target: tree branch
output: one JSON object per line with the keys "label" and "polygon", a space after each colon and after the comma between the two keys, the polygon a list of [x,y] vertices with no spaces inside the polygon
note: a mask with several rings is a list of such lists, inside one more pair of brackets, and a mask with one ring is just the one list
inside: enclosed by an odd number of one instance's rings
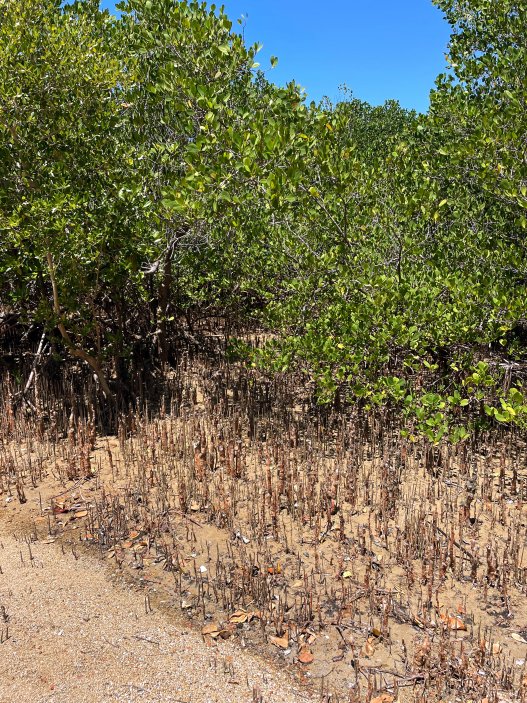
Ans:
{"label": "tree branch", "polygon": [[109,400],[113,395],[98,360],[83,349],[75,346],[62,320],[58,290],[55,273],[55,269],[52,254],[48,250],[47,255],[48,268],[53,292],[53,306],[54,312],[57,317],[57,326],[60,332],[64,342],[71,355],[84,361],[92,368],[96,375],[103,391]]}

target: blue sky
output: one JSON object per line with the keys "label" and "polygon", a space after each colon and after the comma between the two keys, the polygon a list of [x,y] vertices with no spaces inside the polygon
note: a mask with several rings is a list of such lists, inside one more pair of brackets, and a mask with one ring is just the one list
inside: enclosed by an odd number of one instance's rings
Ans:
{"label": "blue sky", "polygon": [[[309,99],[320,100],[324,95],[333,100],[339,99],[339,85],[346,84],[356,97],[375,105],[391,98],[399,100],[403,106],[425,112],[429,104],[428,96],[437,75],[445,69],[445,54],[449,36],[449,26],[430,0],[314,0],[224,0],[226,12],[233,21],[245,15],[243,34],[249,44],[259,42],[264,45],[258,59],[263,69],[268,69],[270,56],[277,55],[279,62],[276,68],[267,72],[268,78],[279,85],[293,79],[305,88]],[[113,3],[103,0],[103,5],[112,8]]]}

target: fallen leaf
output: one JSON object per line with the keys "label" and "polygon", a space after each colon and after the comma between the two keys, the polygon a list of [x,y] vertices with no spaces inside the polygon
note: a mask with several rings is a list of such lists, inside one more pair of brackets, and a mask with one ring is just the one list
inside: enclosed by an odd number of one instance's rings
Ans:
{"label": "fallen leaf", "polygon": [[347,570],[342,573],[342,577],[343,579],[347,579],[352,577],[352,572]]}
{"label": "fallen leaf", "polygon": [[314,660],[314,655],[308,647],[302,647],[299,653],[298,661],[303,664],[311,664]]}
{"label": "fallen leaf", "polygon": [[197,512],[200,510],[200,506],[198,502],[194,501],[190,504],[190,507],[191,511],[196,512]]}
{"label": "fallen leaf", "polygon": [[133,542],[131,540],[127,540],[123,542],[122,541],[122,546],[124,549],[128,549],[132,547],[133,546]]}
{"label": "fallen leaf", "polygon": [[382,636],[382,633],[380,629],[376,628],[372,628],[371,633],[374,637],[378,638]]}
{"label": "fallen leaf", "polygon": [[375,650],[374,643],[373,645],[374,640],[370,637],[366,642],[360,652],[361,656],[369,658],[370,657],[374,654]]}
{"label": "fallen leaf", "polygon": [[456,631],[466,631],[467,627],[463,620],[459,617],[455,616],[450,616],[447,620],[447,624],[450,629]]}
{"label": "fallen leaf", "polygon": [[76,519],[78,519],[86,517],[88,515],[88,511],[86,510],[80,510],[75,513],[73,517]]}
{"label": "fallen leaf", "polygon": [[270,637],[269,640],[273,645],[284,650],[288,648],[289,644],[289,637],[287,633],[280,637]]}
{"label": "fallen leaf", "polygon": [[140,536],[140,532],[139,532],[136,530],[132,530],[129,534],[129,539],[133,540]]}
{"label": "fallen leaf", "polygon": [[236,624],[227,624],[219,633],[222,639],[226,639],[232,636],[236,628]]}
{"label": "fallen leaf", "polygon": [[202,628],[202,635],[208,635],[214,638],[218,637],[220,633],[220,629],[218,625],[215,623],[209,623]]}
{"label": "fallen leaf", "polygon": [[440,617],[444,624],[446,624],[448,628],[454,631],[466,631],[467,628],[464,622],[460,617],[453,615],[441,614]]}
{"label": "fallen leaf", "polygon": [[371,700],[371,703],[392,703],[395,699],[395,697],[391,694],[385,692]]}
{"label": "fallen leaf", "polygon": [[246,611],[239,609],[241,610],[236,610],[230,617],[229,619],[231,623],[240,624],[245,622],[249,619],[249,615]]}
{"label": "fallen leaf", "polygon": [[527,640],[526,640],[520,635],[516,633],[512,633],[511,636],[515,641],[527,644]]}

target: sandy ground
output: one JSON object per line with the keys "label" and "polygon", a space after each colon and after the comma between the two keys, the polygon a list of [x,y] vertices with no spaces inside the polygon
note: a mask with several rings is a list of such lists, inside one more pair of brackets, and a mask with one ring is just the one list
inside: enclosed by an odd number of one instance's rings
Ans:
{"label": "sandy ground", "polygon": [[0,641],[0,703],[102,703],[109,702],[204,703],[242,701],[273,703],[296,703],[309,700],[306,694],[294,690],[289,679],[229,641],[208,646],[198,634],[170,621],[162,612],[146,612],[144,593],[110,581],[104,565],[91,556],[83,555],[76,559],[72,553],[63,554],[57,544],[29,543],[26,538],[9,534],[9,528],[0,522]]}

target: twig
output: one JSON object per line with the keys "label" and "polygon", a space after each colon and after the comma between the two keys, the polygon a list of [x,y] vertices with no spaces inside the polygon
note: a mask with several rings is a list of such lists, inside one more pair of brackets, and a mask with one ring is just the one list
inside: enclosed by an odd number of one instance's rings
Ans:
{"label": "twig", "polygon": [[201,528],[203,527],[203,525],[197,521],[193,519],[181,511],[180,511],[176,509],[171,509],[167,512],[177,514],[193,523],[195,525]]}
{"label": "twig", "polygon": [[159,642],[149,638],[143,636],[137,635],[133,635],[134,638],[138,640],[143,641],[160,646],[160,644]]}

